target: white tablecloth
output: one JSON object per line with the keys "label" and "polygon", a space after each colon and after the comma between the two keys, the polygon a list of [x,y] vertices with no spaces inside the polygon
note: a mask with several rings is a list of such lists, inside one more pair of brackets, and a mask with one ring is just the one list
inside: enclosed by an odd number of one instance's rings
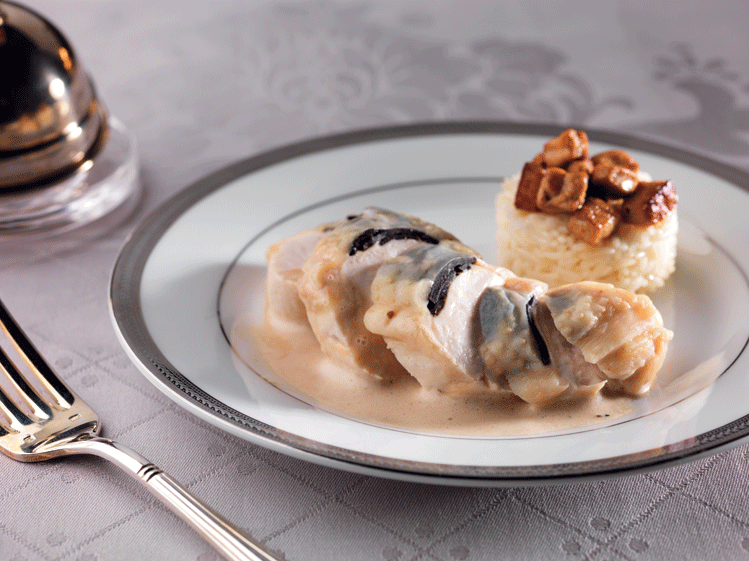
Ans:
{"label": "white tablecloth", "polygon": [[[570,123],[656,139],[749,170],[749,4],[744,0],[720,1],[520,2],[423,0],[305,1],[34,0],[33,7],[55,22],[75,47],[108,108],[136,134],[141,160],[143,193],[132,215],[90,236],[68,236],[53,250],[0,255],[0,296],[59,372],[103,418],[104,434],[137,449],[254,537],[292,561],[333,559],[466,561],[504,559],[656,560],[661,559],[749,559],[749,448],[740,447],[684,465],[640,475],[549,487],[513,488],[459,488],[399,482],[338,471],[284,456],[225,434],[175,405],[144,379],[119,346],[107,310],[108,279],[119,249],[136,223],[162,201],[212,171],[272,147],[328,133],[396,123],[470,119]],[[105,461],[85,458],[26,465],[0,457],[0,560],[88,561],[150,559],[206,561],[219,558],[203,541],[134,482]]]}

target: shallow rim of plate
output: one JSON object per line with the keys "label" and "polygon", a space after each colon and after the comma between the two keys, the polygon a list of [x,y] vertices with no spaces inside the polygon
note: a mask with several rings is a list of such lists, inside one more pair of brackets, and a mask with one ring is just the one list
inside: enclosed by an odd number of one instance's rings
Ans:
{"label": "shallow rim of plate", "polygon": [[[565,482],[615,475],[627,475],[702,457],[749,440],[749,415],[689,439],[652,450],[591,461],[527,466],[488,466],[452,465],[401,460],[357,452],[307,439],[266,424],[223,403],[190,381],[186,375],[176,369],[155,343],[145,323],[140,297],[141,282],[146,262],[155,246],[176,220],[205,197],[241,177],[272,165],[306,155],[346,146],[384,140],[442,135],[477,134],[555,136],[568,127],[561,125],[483,121],[409,124],[359,130],[310,139],[264,152],[228,166],[199,180],[173,196],[149,214],[130,234],[114,264],[109,289],[109,311],[119,339],[132,360],[154,384],[171,398],[198,416],[210,420],[228,432],[269,448],[318,463],[380,476],[445,484],[482,485],[524,485],[538,483]],[[749,173],[679,147],[620,133],[583,127],[590,140],[646,152],[686,164],[721,178],[745,191],[749,191]],[[216,321],[221,329],[217,294]]]}

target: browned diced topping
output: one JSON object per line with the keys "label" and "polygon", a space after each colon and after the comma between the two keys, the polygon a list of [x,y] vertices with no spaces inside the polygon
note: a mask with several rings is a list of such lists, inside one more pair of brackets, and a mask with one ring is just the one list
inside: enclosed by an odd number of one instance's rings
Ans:
{"label": "browned diced topping", "polygon": [[637,173],[626,168],[610,164],[600,163],[595,166],[591,175],[591,182],[604,188],[609,198],[618,198],[632,193],[637,189],[638,183],[638,178]]}
{"label": "browned diced topping", "polygon": [[588,198],[580,209],[573,213],[568,222],[567,227],[568,232],[576,239],[594,246],[611,235],[616,229],[621,219],[618,205],[598,198]]}
{"label": "browned diced topping", "polygon": [[554,214],[571,214],[567,228],[571,235],[594,246],[616,231],[620,221],[632,225],[648,226],[660,223],[678,203],[675,187],[668,181],[652,182],[639,182],[639,164],[624,150],[608,150],[589,157],[589,145],[586,133],[571,128],[545,143],[543,151],[524,165],[515,199],[515,206],[524,211]]}
{"label": "browned diced topping", "polygon": [[584,131],[577,131],[570,128],[565,131],[555,138],[550,140],[544,145],[543,156],[544,163],[548,167],[564,167],[572,161],[580,159],[587,159],[589,154],[589,147],[587,135]]}
{"label": "browned diced topping", "polygon": [[555,168],[547,168],[544,175],[541,180],[539,189],[537,193],[536,204],[537,208],[543,212],[553,213],[557,211],[548,205],[551,200],[562,192],[566,171],[561,168],[553,167]]}
{"label": "browned diced topping", "polygon": [[652,181],[650,182],[641,182],[638,188],[633,195],[624,200],[622,211],[622,220],[629,224],[648,226],[656,224],[663,220],[677,205],[678,198],[674,185],[669,181]]}
{"label": "browned diced topping", "polygon": [[620,150],[612,150],[602,152],[593,156],[591,159],[594,165],[603,164],[608,164],[628,169],[634,172],[639,171],[639,165],[627,152]]}
{"label": "browned diced topping", "polygon": [[589,175],[583,172],[568,172],[565,175],[562,191],[559,196],[561,200],[553,201],[557,207],[568,212],[573,212],[582,207],[585,201],[589,179]]}
{"label": "browned diced topping", "polygon": [[[588,175],[582,172],[572,173],[568,171],[564,173],[560,191],[545,201],[542,211],[548,213],[571,213],[582,207],[585,201],[588,187]],[[556,185],[552,188],[556,189]]]}
{"label": "browned diced topping", "polygon": [[519,209],[531,212],[537,211],[536,201],[541,182],[546,172],[542,165],[538,163],[529,162],[524,165],[515,198],[515,206]]}
{"label": "browned diced topping", "polygon": [[594,166],[593,161],[589,159],[584,159],[582,160],[575,160],[569,163],[567,167],[567,171],[571,173],[577,173],[581,172],[589,175],[593,172]]}

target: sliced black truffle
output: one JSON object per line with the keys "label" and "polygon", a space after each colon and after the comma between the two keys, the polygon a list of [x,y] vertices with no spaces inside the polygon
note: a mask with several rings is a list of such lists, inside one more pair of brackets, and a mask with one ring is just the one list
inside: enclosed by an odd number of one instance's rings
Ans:
{"label": "sliced black truffle", "polygon": [[472,256],[466,255],[464,256],[456,257],[448,261],[437,274],[435,278],[428,296],[427,308],[433,316],[438,315],[444,306],[450,286],[455,278],[461,273],[469,268],[476,262],[476,258]]}
{"label": "sliced black truffle", "polygon": [[360,251],[364,251],[377,244],[383,245],[392,240],[412,239],[435,245],[439,243],[439,240],[422,231],[410,228],[392,228],[388,229],[368,229],[363,232],[353,241],[349,252],[350,257]]}
{"label": "sliced black truffle", "polygon": [[551,362],[548,348],[538,328],[535,323],[534,316],[534,311],[537,301],[536,296],[532,296],[526,303],[526,314],[531,333],[533,337],[533,342],[539,357],[542,363],[547,366],[551,364]]}

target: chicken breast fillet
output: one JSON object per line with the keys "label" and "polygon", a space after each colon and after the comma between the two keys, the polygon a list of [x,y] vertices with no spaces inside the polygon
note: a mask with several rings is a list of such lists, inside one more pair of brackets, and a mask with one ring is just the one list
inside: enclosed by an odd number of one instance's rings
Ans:
{"label": "chicken breast fillet", "polygon": [[325,354],[332,359],[358,367],[375,376],[386,379],[407,375],[406,370],[387,347],[381,335],[369,331],[364,325],[363,316],[371,304],[370,284],[382,264],[392,260],[413,247],[437,245],[447,243],[467,251],[473,251],[459,243],[455,237],[442,229],[412,217],[375,208],[367,208],[361,214],[353,215],[327,229],[302,268],[302,273],[297,282],[298,294],[305,307],[308,320]]}
{"label": "chicken breast fillet", "polygon": [[634,294],[611,285],[593,282],[575,283],[550,290],[544,282],[517,277],[511,271],[485,263],[477,253],[440,228],[417,219],[373,207],[339,222],[306,231],[273,246],[268,252],[267,319],[278,324],[299,321],[304,314],[326,355],[386,380],[411,374],[423,387],[445,392],[474,391],[478,388],[511,392],[529,403],[540,404],[565,395],[593,395],[606,384],[635,396],[647,392],[664,359],[672,332],[665,328],[660,314],[647,296]]}
{"label": "chicken breast fillet", "polygon": [[364,324],[369,331],[381,335],[398,360],[422,386],[447,391],[459,390],[485,378],[484,365],[476,342],[479,330],[477,307],[480,296],[488,286],[500,285],[505,281],[502,273],[478,258],[443,245],[414,247],[379,268],[371,286],[372,305],[364,314]]}
{"label": "chicken breast fillet", "polygon": [[265,290],[266,301],[265,310],[265,320],[272,327],[279,329],[287,329],[307,320],[306,308],[299,295],[298,282],[302,275],[302,268],[312,254],[317,244],[324,236],[324,226],[317,229],[303,231],[289,238],[284,239],[270,247],[266,253],[267,268]]}
{"label": "chicken breast fillet", "polygon": [[[592,282],[582,282],[556,288],[546,293],[537,309],[537,319],[546,313],[546,309],[555,329],[563,336],[564,340],[580,354],[585,364],[596,366],[599,380],[606,380],[633,395],[639,395],[647,392],[665,357],[667,345],[674,333],[664,328],[661,315],[647,296],[626,291],[607,284]],[[565,375],[584,383],[592,380],[582,378],[583,367],[578,366],[576,370],[572,367]],[[553,343],[549,346],[549,355],[564,356],[565,352]]]}

